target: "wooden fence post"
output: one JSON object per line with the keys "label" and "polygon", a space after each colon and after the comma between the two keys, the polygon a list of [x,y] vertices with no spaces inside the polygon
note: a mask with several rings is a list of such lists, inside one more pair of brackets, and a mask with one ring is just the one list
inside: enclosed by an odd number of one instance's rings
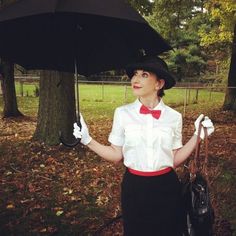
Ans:
{"label": "wooden fence post", "polygon": [[125,85],[124,98],[124,102],[126,105],[127,101],[127,85]]}
{"label": "wooden fence post", "polygon": [[187,88],[185,88],[185,92],[184,101],[184,106],[183,117],[185,117],[186,110],[187,96]]}
{"label": "wooden fence post", "polygon": [[104,82],[102,82],[102,101],[104,101]]}
{"label": "wooden fence post", "polygon": [[24,94],[23,91],[23,83],[24,83],[21,79],[20,81],[20,95],[22,98]]}
{"label": "wooden fence post", "polygon": [[213,88],[210,88],[210,93],[209,100],[211,101],[212,96],[212,92]]}
{"label": "wooden fence post", "polygon": [[199,89],[197,87],[196,92],[195,102],[198,103],[198,95]]}
{"label": "wooden fence post", "polygon": [[190,99],[191,95],[190,97],[191,93],[191,89],[189,87],[188,89],[188,100],[187,104],[190,104]]}

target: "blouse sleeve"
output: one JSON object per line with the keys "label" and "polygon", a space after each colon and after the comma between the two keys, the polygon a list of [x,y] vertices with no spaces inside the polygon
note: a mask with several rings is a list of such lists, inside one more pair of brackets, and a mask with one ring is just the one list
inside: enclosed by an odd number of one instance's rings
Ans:
{"label": "blouse sleeve", "polygon": [[123,146],[124,144],[124,129],[122,125],[122,120],[121,112],[119,108],[118,107],[115,111],[113,119],[113,123],[112,130],[109,136],[108,141],[114,145],[119,146]]}
{"label": "blouse sleeve", "polygon": [[174,131],[174,135],[172,148],[173,150],[176,149],[181,148],[183,146],[182,141],[182,115],[180,115],[175,129]]}

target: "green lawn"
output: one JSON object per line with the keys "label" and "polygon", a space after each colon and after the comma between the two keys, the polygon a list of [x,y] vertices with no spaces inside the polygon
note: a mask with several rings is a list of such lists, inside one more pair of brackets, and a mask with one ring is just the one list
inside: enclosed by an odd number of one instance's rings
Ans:
{"label": "green lawn", "polygon": [[[80,84],[80,104],[81,110],[85,116],[89,116],[89,119],[98,119],[105,116],[108,117],[112,117],[115,107],[131,102],[135,100],[135,98],[132,93],[130,86],[118,85],[84,84]],[[210,93],[210,90],[206,89],[200,89],[198,92],[198,102],[196,102],[196,89],[187,90],[182,88],[173,88],[173,89],[165,91],[166,94],[163,99],[165,103],[176,108],[178,110],[183,113],[184,111],[184,104],[188,103],[189,105],[192,104],[195,108],[200,108],[199,104],[208,103],[210,107],[216,103],[218,104],[223,102],[224,96],[224,92],[214,92]],[[26,115],[30,115],[37,116],[38,98],[34,97],[34,93],[35,89],[38,84],[24,84],[23,89],[24,97],[20,96],[20,84],[16,82],[16,90],[18,102],[18,106],[20,110]],[[3,107],[2,97],[0,97],[0,113]],[[91,110],[93,112],[91,115]]]}
{"label": "green lawn", "polygon": [[15,84],[16,94],[20,96],[23,91],[23,93],[24,96],[35,96],[35,93],[36,87],[39,87],[39,85],[36,81],[36,83],[24,83],[22,84],[18,82],[15,82]]}

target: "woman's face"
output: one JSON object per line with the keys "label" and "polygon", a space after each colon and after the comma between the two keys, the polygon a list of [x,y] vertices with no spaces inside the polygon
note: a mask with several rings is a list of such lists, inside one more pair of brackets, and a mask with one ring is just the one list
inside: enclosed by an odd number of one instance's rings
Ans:
{"label": "woman's face", "polygon": [[156,74],[143,70],[135,70],[134,73],[133,77],[131,79],[131,84],[134,95],[141,97],[146,97],[150,96],[157,95],[158,90],[160,90],[164,85],[164,80],[160,79],[157,78]]}

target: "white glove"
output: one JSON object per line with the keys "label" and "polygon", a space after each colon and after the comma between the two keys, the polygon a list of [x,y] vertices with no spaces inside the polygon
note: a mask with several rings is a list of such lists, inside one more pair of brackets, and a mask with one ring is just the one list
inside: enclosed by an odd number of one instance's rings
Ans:
{"label": "white glove", "polygon": [[[197,135],[198,135],[199,124],[201,121],[202,126],[206,128],[207,128],[207,133],[209,137],[214,131],[214,127],[212,121],[208,118],[210,117],[205,116],[205,118],[204,115],[202,113],[196,120],[194,124],[195,126],[195,130],[194,134]],[[200,134],[200,138],[203,140],[205,136],[203,128],[202,127]],[[203,116],[204,117],[204,119],[202,122]]]}
{"label": "white glove", "polygon": [[76,138],[81,138],[80,142],[85,145],[89,144],[92,139],[90,135],[89,134],[88,128],[83,118],[82,114],[80,114],[80,119],[81,125],[82,127],[80,131],[80,127],[76,124],[78,123],[74,123],[74,127],[73,134],[75,137]]}

